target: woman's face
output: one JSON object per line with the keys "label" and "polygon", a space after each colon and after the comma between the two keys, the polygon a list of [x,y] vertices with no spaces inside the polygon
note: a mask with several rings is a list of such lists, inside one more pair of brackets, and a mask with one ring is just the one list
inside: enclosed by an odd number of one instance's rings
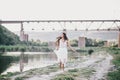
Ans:
{"label": "woman's face", "polygon": [[64,34],[62,34],[61,37],[64,38]]}

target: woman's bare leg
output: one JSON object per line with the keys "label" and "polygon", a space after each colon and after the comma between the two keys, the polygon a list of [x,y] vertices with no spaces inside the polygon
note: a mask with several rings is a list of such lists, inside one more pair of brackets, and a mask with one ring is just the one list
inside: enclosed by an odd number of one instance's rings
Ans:
{"label": "woman's bare leg", "polygon": [[63,72],[64,70],[64,63],[63,65]]}
{"label": "woman's bare leg", "polygon": [[62,64],[60,60],[60,66],[59,64],[61,70],[62,67]]}
{"label": "woman's bare leg", "polygon": [[64,72],[64,65],[65,64],[61,63],[61,68]]}

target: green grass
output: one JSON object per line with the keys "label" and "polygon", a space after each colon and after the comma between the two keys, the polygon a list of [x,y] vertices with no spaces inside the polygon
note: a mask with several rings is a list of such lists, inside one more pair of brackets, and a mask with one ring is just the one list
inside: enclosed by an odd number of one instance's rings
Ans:
{"label": "green grass", "polygon": [[67,75],[61,74],[57,76],[53,79],[50,80],[75,80],[71,75]]}
{"label": "green grass", "polygon": [[120,48],[115,47],[111,47],[106,50],[109,52],[112,56],[113,54],[113,60],[112,61],[113,65],[115,65],[116,70],[114,71],[109,72],[107,76],[107,79],[110,80],[120,80]]}
{"label": "green grass", "polygon": [[23,77],[16,77],[15,80],[24,80]]}
{"label": "green grass", "polygon": [[108,76],[107,79],[108,80],[120,80],[120,70],[116,70],[118,71],[109,72],[107,76]]}
{"label": "green grass", "polygon": [[[52,80],[66,80],[64,79],[69,80],[76,80],[76,78],[81,76],[87,78],[88,78],[96,71],[94,69],[90,68],[85,68],[83,69],[73,69],[69,70],[63,74],[56,75]],[[59,70],[59,68],[58,64],[53,65],[42,68],[38,69],[32,69],[28,71],[25,71],[26,74],[23,76],[19,78],[21,79],[25,79],[33,76],[36,75],[48,74],[52,72],[55,72]],[[109,49],[110,48],[106,48],[102,47],[103,48],[99,47],[88,47],[84,48],[75,48],[78,49],[78,53],[81,49],[81,51],[85,51],[83,50],[87,51],[91,49],[95,51],[94,52],[93,54],[95,54],[100,51],[110,50]],[[80,54],[85,54],[83,53],[87,54],[87,52],[83,52],[81,53],[80,51]],[[72,62],[69,62],[69,64],[72,64]],[[119,49],[117,49],[118,51],[119,53]],[[113,51],[114,50],[110,49],[111,50]],[[17,78],[18,80],[20,79],[18,78]],[[116,55],[118,55],[117,53]],[[116,52],[116,49],[115,50]]]}
{"label": "green grass", "polygon": [[80,70],[78,69],[70,69],[72,70],[68,70],[68,72],[78,72]]}
{"label": "green grass", "polygon": [[16,72],[12,73],[13,72],[6,72],[8,73],[4,75],[0,75],[0,80],[10,80],[10,77],[15,75],[20,74],[20,72]]}
{"label": "green grass", "polygon": [[55,72],[59,70],[58,64],[54,64],[54,65],[49,66],[38,69],[39,68],[29,70],[24,72],[26,73],[23,77],[22,75],[22,79],[25,79],[31,77],[35,75],[41,75],[45,74],[48,75],[52,72]]}
{"label": "green grass", "polygon": [[94,71],[95,73],[95,70],[91,68],[85,68],[81,69],[71,69],[66,72],[65,72],[61,74],[56,75],[53,79],[50,80],[76,80],[76,78],[78,78],[82,76],[82,77],[86,78],[90,77],[93,73]]}
{"label": "green grass", "polygon": [[34,46],[20,45],[10,45],[8,46],[4,45],[0,45],[0,52],[15,52],[19,51],[23,52],[27,51],[34,52],[49,52],[53,50],[48,46]]}

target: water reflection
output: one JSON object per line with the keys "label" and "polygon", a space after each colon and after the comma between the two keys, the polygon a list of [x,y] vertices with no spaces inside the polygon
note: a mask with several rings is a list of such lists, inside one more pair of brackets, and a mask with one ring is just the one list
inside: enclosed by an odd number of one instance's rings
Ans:
{"label": "water reflection", "polygon": [[[6,74],[8,72],[14,72],[18,71],[16,72],[21,72],[35,68],[38,68],[43,67],[57,63],[58,63],[57,57],[55,53],[47,52],[8,52],[5,54],[3,55],[7,57],[8,56],[12,57],[12,61],[8,64],[12,64],[8,67],[5,67],[8,69],[4,69],[5,71],[1,74]],[[68,60],[71,60],[75,58],[74,56],[76,55],[74,54],[69,53],[68,56]],[[8,63],[9,59],[10,58],[5,58],[7,59],[1,59],[1,62],[5,62],[6,60]],[[1,66],[4,67],[6,66]],[[76,56],[78,56],[77,54]]]}
{"label": "water reflection", "polygon": [[20,72],[22,72],[24,68],[24,63],[27,61],[29,60],[27,58],[25,62],[24,53],[23,51],[20,56]]}
{"label": "water reflection", "polygon": [[13,56],[18,56],[19,57],[19,61],[18,62],[14,62],[10,63],[13,64],[8,68],[7,69],[7,70],[2,73],[5,74],[8,72],[14,72],[18,71],[21,72],[31,69],[35,68],[44,67],[50,65],[51,65],[57,62],[57,58],[55,54],[53,53],[48,53],[34,52],[9,52],[4,55],[8,56],[6,55]]}
{"label": "water reflection", "polygon": [[[11,66],[11,63],[15,63],[19,61],[19,57],[14,56],[10,56],[6,55],[7,56],[3,55],[0,55],[0,74],[5,71],[5,70]],[[5,54],[5,53],[4,52],[4,54]]]}

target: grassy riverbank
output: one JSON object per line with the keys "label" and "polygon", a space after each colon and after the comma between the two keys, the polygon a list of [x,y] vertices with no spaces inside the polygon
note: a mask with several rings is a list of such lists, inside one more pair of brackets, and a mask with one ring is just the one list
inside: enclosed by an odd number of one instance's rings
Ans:
{"label": "grassy riverbank", "polygon": [[57,75],[52,79],[50,80],[77,80],[81,77],[85,77],[88,78],[92,75],[94,75],[92,74],[96,71],[94,69],[90,68],[82,68],[80,69],[71,69],[65,72],[58,75]]}
{"label": "grassy riverbank", "polygon": [[[86,47],[88,48],[84,48],[78,49],[80,48],[75,48],[79,53],[80,51],[80,56],[86,57],[84,58],[80,57],[80,62],[78,58],[74,59],[73,59],[67,63],[66,68],[68,70],[63,71],[65,72],[61,72],[60,73],[58,64],[51,65],[46,67],[33,69],[26,71],[22,73],[18,72],[13,73],[9,73],[5,75],[1,75],[0,77],[1,77],[0,79],[7,80],[13,79],[14,80],[31,80],[37,78],[44,78],[45,76],[52,75],[52,78],[49,80],[79,80],[79,79],[83,80],[87,79],[86,80],[91,78],[91,76],[99,74],[99,71],[97,74],[98,69],[100,68],[102,71],[103,67],[97,66],[102,64],[104,67],[105,68],[107,67],[103,65],[106,65],[104,60],[106,59],[104,58],[107,58],[109,53],[113,56],[113,60],[110,62],[112,62],[114,66],[115,64],[114,69],[112,67],[112,71],[110,68],[110,70],[106,76],[104,77],[107,77],[107,80],[120,80],[120,76],[119,78],[120,72],[120,49],[118,48],[110,47],[112,48],[98,47]],[[92,63],[89,65],[82,68],[80,67],[83,66],[82,62],[84,63],[87,59],[88,61],[85,65],[88,63],[90,63],[89,61],[95,60],[97,60],[93,63]],[[92,55],[93,56],[88,56],[88,54],[89,50],[93,50],[94,51]],[[75,68],[77,67],[75,66],[81,66],[79,67]],[[52,74],[50,73],[54,73],[54,75]],[[72,53],[71,51],[68,52]],[[47,77],[49,78],[51,76]]]}
{"label": "grassy riverbank", "polygon": [[111,53],[112,54],[114,59],[113,58],[112,62],[114,65],[113,69],[111,69],[113,70],[108,73],[108,80],[120,80],[120,48],[110,48],[108,49],[109,53]]}
{"label": "grassy riverbank", "polygon": [[[1,75],[1,80],[3,78],[5,80],[6,78],[6,80],[13,76],[21,75],[23,76],[19,76],[14,79],[17,80],[24,80],[25,79],[39,74],[40,75],[50,74],[52,72],[56,72],[60,69],[59,68],[58,64],[53,65],[42,68],[34,69],[26,71],[22,73],[17,72],[13,73],[10,72],[5,75]],[[89,58],[88,53],[89,52],[87,51],[92,50],[95,52],[94,55],[97,51],[101,51],[103,49],[99,47],[93,47],[81,48],[81,49],[76,47],[75,49],[76,49],[79,54],[73,54],[73,52],[69,50],[69,53],[72,54],[71,61],[67,63],[67,67],[72,67],[73,65],[73,67],[78,64],[86,60],[84,59],[83,59],[80,57],[78,56],[88,56]],[[79,73],[80,75],[84,73],[84,76],[88,76],[89,78],[89,74],[93,72],[94,72],[94,70],[90,68],[88,69],[89,68],[84,68],[84,70],[85,72],[82,71],[83,72]],[[69,71],[65,72],[66,75],[69,75],[70,72],[71,74],[73,70],[73,77],[74,75],[75,74],[77,74],[79,70],[81,71],[83,69],[77,69],[78,71],[75,73],[74,72],[74,68],[72,71],[72,69]],[[80,61],[77,60],[81,59],[80,60]],[[57,77],[53,78],[56,79],[56,78]],[[68,77],[70,76],[66,76]],[[26,75],[23,75],[24,74]]]}
{"label": "grassy riverbank", "polygon": [[4,46],[0,46],[0,52],[49,52],[53,50],[50,48],[47,47],[49,46],[34,46],[20,45],[11,45],[7,46],[3,45]]}

